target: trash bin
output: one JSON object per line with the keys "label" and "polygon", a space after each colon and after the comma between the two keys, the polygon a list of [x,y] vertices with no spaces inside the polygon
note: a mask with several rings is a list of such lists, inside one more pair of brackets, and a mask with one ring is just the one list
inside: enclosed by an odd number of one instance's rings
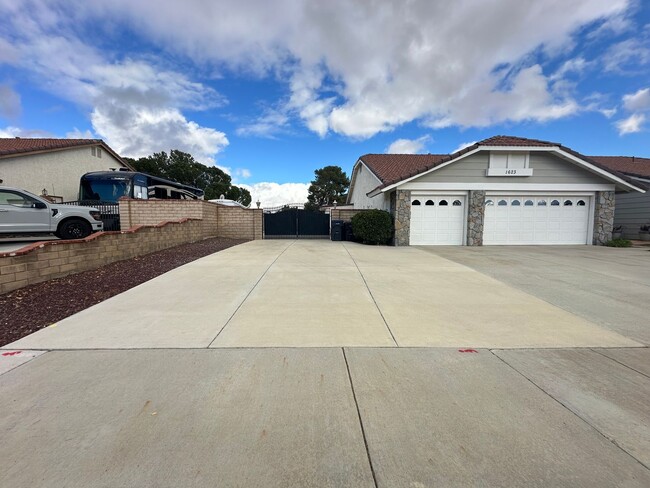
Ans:
{"label": "trash bin", "polygon": [[353,241],[354,239],[351,222],[345,222],[343,226],[343,240],[348,241]]}
{"label": "trash bin", "polygon": [[331,240],[334,241],[342,241],[343,239],[343,223],[345,223],[341,220],[332,220],[331,223]]}

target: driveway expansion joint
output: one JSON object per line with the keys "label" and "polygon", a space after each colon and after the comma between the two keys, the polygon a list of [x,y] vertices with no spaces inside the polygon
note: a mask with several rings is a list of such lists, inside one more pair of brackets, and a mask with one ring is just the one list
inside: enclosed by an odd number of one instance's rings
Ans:
{"label": "driveway expansion joint", "polygon": [[521,376],[532,385],[538,389],[554,401],[560,405],[591,428],[617,448],[623,452],[647,470],[650,471],[650,467],[633,455],[619,444],[617,441],[604,433],[595,426],[553,395],[548,392],[534,381],[495,353],[490,349],[488,349],[490,353],[496,357],[500,361]]}
{"label": "driveway expansion joint", "polygon": [[273,261],[266,269],[247,294],[223,326],[218,332],[206,348],[210,348],[219,336],[228,325],[258,285],[266,275],[271,268],[277,261],[289,248],[295,244],[295,241],[292,241],[289,245],[284,248]]}
{"label": "driveway expansion joint", "polygon": [[381,317],[392,339],[395,344],[395,346],[400,347],[384,315],[376,301],[376,300],[367,282],[365,277],[359,267],[356,261],[345,245],[342,245],[350,257],[353,262],[363,281],[365,286],[369,293],[377,310]]}
{"label": "driveway expansion joint", "polygon": [[352,378],[348,361],[347,356],[345,352],[345,348],[341,348],[350,386],[358,417],[360,427],[363,439],[367,457],[375,488],[377,488],[378,484],[375,469],[372,460],[369,448],[366,432],[363,421]]}
{"label": "driveway expansion joint", "polygon": [[[634,368],[618,360],[603,353],[597,348],[590,348],[592,351],[606,358],[619,364],[620,365],[625,367],[647,378],[650,378],[650,375],[649,375]],[[608,349],[606,348],[599,348],[602,349]],[[635,349],[640,349],[638,348],[632,348]],[[631,349],[629,348],[624,348],[627,349]]]}

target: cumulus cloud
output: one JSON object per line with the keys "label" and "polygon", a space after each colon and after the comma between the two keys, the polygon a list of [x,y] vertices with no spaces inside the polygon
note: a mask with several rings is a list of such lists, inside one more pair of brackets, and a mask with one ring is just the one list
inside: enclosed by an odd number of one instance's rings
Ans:
{"label": "cumulus cloud", "polygon": [[34,138],[45,137],[52,137],[52,134],[46,131],[35,129],[25,129],[13,126],[8,126],[4,128],[5,129],[0,128],[0,137],[3,138],[24,137],[26,138],[30,137]]}
{"label": "cumulus cloud", "polygon": [[625,134],[641,132],[643,129],[643,125],[646,119],[645,114],[633,114],[625,119],[616,122],[616,126],[618,129],[620,135],[625,135]]}
{"label": "cumulus cloud", "polygon": [[303,183],[287,183],[281,184],[270,182],[264,182],[251,185],[241,184],[238,186],[248,189],[251,194],[253,202],[261,201],[261,207],[267,208],[279,206],[292,203],[306,203],[307,199],[309,184]]}
{"label": "cumulus cloud", "polygon": [[629,111],[646,111],[650,110],[650,88],[643,88],[632,94],[628,94],[623,96],[623,103],[625,108]]}
{"label": "cumulus cloud", "polygon": [[21,114],[21,99],[19,94],[8,85],[0,85],[0,117],[8,119],[15,119]]}
{"label": "cumulus cloud", "polygon": [[[139,35],[167,50],[187,57],[199,64],[287,80],[289,93],[285,101],[286,113],[298,116],[308,129],[324,138],[330,131],[356,138],[367,138],[415,120],[427,121],[431,127],[460,126],[483,126],[510,121],[544,121],[568,116],[579,109],[562,78],[583,68],[578,60],[553,75],[531,61],[533,52],[543,52],[550,57],[563,55],[574,34],[584,27],[600,21],[600,31],[623,32],[630,0],[567,0],[478,2],[471,0],[449,2],[386,0],[381,2],[337,0],[315,2],[308,0],[223,0],[214,5],[202,0],[137,0],[89,0],[72,5],[66,0],[33,0],[24,2],[24,15],[14,24],[27,33],[33,28],[32,13],[37,11],[40,23],[66,29],[67,38],[75,35],[75,27],[99,21],[103,23],[117,22],[131,26]],[[620,45],[605,64],[612,70],[616,59],[645,59],[641,45]],[[69,58],[52,55],[50,64],[59,63],[83,73],[71,76],[74,85],[83,85],[86,63],[69,63]],[[268,134],[273,121],[261,120],[259,124],[241,130],[243,134]],[[57,54],[56,39],[44,38],[37,48]],[[95,54],[80,46],[80,55],[91,58]]]}
{"label": "cumulus cloud", "polygon": [[397,139],[386,148],[385,152],[389,154],[414,154],[422,152],[425,146],[431,139],[429,135],[426,135],[416,139]]}

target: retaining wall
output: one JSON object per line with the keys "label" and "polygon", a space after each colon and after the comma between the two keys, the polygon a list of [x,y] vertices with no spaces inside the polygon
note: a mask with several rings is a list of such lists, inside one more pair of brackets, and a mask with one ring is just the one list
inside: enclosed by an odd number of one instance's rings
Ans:
{"label": "retaining wall", "polygon": [[115,232],[100,232],[80,240],[38,242],[13,252],[0,253],[0,293],[6,293],[25,286],[97,268],[106,264],[132,258],[179,245],[203,239],[203,224],[202,220],[182,219],[175,222],[165,222],[149,226],[135,226],[127,231]]}

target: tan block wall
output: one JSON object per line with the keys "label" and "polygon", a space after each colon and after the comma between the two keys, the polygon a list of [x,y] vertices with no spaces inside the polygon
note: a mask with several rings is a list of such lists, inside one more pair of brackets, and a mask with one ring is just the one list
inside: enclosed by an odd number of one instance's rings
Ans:
{"label": "tan block wall", "polygon": [[371,209],[330,209],[330,216],[331,220],[342,220],[347,222],[351,221],[352,217],[358,213],[366,211]]}
{"label": "tan block wall", "polygon": [[168,222],[154,226],[138,226],[123,232],[101,232],[82,240],[39,242],[15,252],[0,254],[0,293],[6,293],[25,286],[97,268],[110,263],[140,256],[186,243],[198,241],[203,238],[203,222],[199,220],[182,220],[175,222]]}
{"label": "tan block wall", "polygon": [[119,203],[122,228],[128,228],[135,225],[152,225],[164,221],[188,218],[202,220],[202,237],[223,237],[252,240],[263,238],[263,211],[259,209],[246,209],[238,207],[229,207],[202,200],[149,200],[121,199]]}

